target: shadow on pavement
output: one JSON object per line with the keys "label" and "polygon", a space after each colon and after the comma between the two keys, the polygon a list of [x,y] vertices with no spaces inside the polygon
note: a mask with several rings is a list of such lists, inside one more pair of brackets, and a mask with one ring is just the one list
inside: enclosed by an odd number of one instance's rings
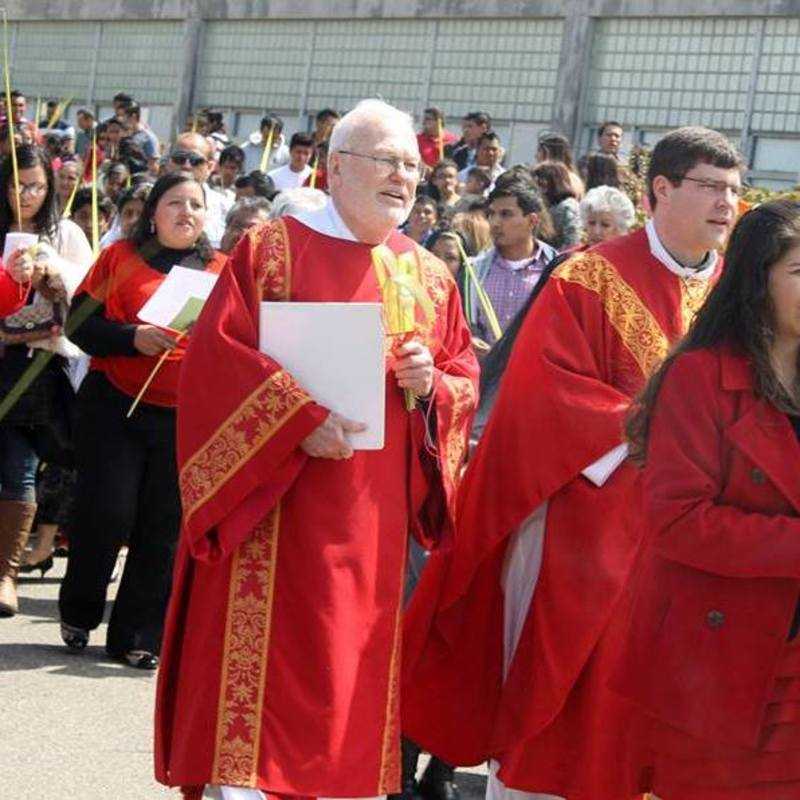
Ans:
{"label": "shadow on pavement", "polygon": [[138,670],[123,665],[109,658],[102,646],[89,646],[81,653],[72,653],[61,644],[0,644],[0,671],[14,671],[47,669],[49,675],[63,675],[88,678],[125,677],[148,680],[152,679],[155,673]]}

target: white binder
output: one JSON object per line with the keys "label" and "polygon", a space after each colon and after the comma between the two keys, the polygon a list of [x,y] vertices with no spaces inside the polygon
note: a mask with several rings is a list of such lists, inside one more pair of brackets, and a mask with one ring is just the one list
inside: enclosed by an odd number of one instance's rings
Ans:
{"label": "white binder", "polygon": [[340,303],[264,302],[260,309],[260,350],[282,365],[319,404],[353,421],[365,423],[368,429],[362,433],[348,434],[351,445],[358,450],[376,450],[384,447],[385,411],[385,384],[386,378],[382,308],[379,303]]}

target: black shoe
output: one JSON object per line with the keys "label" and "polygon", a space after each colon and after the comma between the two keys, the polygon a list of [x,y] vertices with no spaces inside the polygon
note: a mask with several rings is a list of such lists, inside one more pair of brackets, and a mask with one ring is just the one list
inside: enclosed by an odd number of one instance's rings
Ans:
{"label": "black shoe", "polygon": [[84,629],[61,622],[60,626],[61,636],[66,646],[73,652],[78,652],[85,649],[89,641],[89,631]]}
{"label": "black shoe", "polygon": [[402,737],[401,746],[401,792],[398,794],[392,794],[387,796],[387,800],[420,800],[417,790],[416,773],[420,748],[410,740]]}
{"label": "black shoe", "polygon": [[53,567],[53,554],[36,563],[28,563],[24,564],[19,567],[19,573],[24,574],[32,573],[36,570],[40,571],[40,577],[43,578],[46,573]]}
{"label": "black shoe", "polygon": [[454,781],[454,768],[434,756],[433,755],[418,785],[418,792],[424,800],[460,800],[460,792]]}
{"label": "black shoe", "polygon": [[157,669],[159,665],[159,657],[151,652],[143,650],[131,650],[115,656],[116,658],[130,666],[137,669],[152,671]]}

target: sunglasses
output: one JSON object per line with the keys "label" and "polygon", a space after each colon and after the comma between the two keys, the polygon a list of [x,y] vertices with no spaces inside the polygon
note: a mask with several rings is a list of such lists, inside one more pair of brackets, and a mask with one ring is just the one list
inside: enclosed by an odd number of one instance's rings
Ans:
{"label": "sunglasses", "polygon": [[182,165],[189,163],[192,167],[196,167],[206,163],[207,159],[199,154],[188,151],[176,151],[170,154],[170,160],[177,165]]}

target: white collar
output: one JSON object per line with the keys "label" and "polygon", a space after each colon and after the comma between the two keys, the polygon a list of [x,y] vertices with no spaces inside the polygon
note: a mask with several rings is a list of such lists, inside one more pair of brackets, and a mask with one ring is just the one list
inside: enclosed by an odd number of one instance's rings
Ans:
{"label": "white collar", "polygon": [[313,210],[304,210],[290,215],[303,224],[319,233],[335,238],[355,242],[359,241],[349,229],[339,214],[335,207],[333,200],[329,197],[323,207]]}
{"label": "white collar", "polygon": [[661,242],[652,219],[646,221],[645,228],[651,253],[659,261],[671,272],[681,278],[693,278],[703,280],[709,280],[713,275],[717,266],[718,254],[714,249],[708,253],[701,269],[693,269],[685,267],[678,263]]}

